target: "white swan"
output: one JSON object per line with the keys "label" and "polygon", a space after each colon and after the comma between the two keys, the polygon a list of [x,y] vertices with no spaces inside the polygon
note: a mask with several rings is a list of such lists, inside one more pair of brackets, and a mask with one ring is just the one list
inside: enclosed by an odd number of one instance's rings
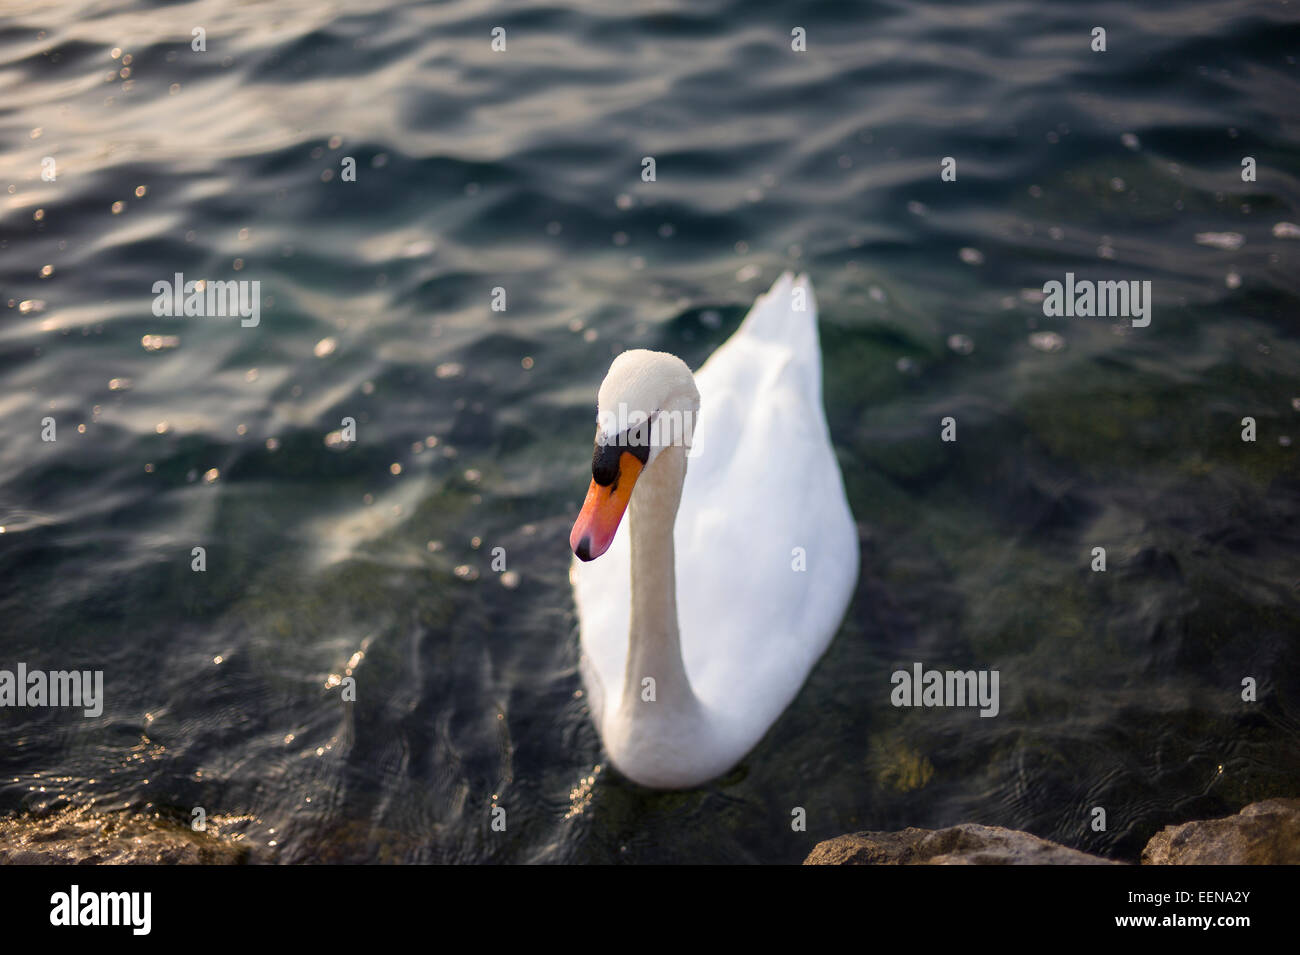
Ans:
{"label": "white swan", "polygon": [[[755,304],[736,333],[713,354],[694,377],[679,357],[640,349],[617,355],[599,390],[593,480],[569,541],[576,555],[571,574],[581,633],[581,669],[595,723],[614,766],[634,781],[655,788],[689,788],[726,772],[750,750],[789,704],[837,630],[857,581],[858,538],[829,436],[823,409],[816,305],[807,278],[785,274]],[[625,509],[630,513],[627,533],[615,534]]]}

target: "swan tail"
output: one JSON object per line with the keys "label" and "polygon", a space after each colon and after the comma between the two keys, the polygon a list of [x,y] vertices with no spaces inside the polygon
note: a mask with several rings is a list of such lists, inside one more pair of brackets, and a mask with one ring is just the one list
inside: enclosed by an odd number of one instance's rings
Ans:
{"label": "swan tail", "polygon": [[790,357],[783,364],[785,374],[794,373],[808,389],[808,397],[821,406],[821,356],[818,329],[818,308],[811,282],[806,274],[795,275],[787,270],[773,284],[769,290],[757,299],[743,322],[739,333],[787,349]]}

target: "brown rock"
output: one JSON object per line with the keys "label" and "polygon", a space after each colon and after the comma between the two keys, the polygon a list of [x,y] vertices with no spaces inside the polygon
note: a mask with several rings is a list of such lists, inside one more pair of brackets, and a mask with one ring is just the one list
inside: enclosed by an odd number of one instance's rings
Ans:
{"label": "brown rock", "polygon": [[1021,864],[1117,864],[1109,860],[1063,846],[1021,831],[973,824],[963,824],[940,830],[910,828],[896,832],[860,832],[818,843],[803,864],[874,864],[878,865]]}
{"label": "brown rock", "polygon": [[237,864],[247,861],[247,847],[215,833],[215,824],[206,832],[195,832],[189,827],[154,814],[119,812],[98,813],[84,806],[37,814],[22,814],[0,820],[0,864],[40,865],[45,864]]}
{"label": "brown rock", "polygon": [[1300,864],[1300,799],[1273,799],[1245,806],[1237,815],[1214,820],[1189,822],[1181,825],[1167,827],[1152,838],[1142,852],[1141,863],[1147,865],[1222,864],[1235,865]]}

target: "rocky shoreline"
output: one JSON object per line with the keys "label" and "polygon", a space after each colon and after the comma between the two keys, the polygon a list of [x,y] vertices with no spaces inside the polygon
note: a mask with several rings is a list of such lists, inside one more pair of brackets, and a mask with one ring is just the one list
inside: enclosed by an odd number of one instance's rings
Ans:
{"label": "rocky shoreline", "polygon": [[[859,832],[820,842],[804,861],[804,865],[944,865],[948,864],[997,865],[1111,865],[1124,863],[1072,849],[1022,831],[993,826],[963,824],[939,830],[910,828],[896,832]],[[1140,855],[1142,865],[1243,865],[1300,864],[1300,799],[1272,799],[1248,805],[1234,816],[1166,827],[1149,841]]]}
{"label": "rocky shoreline", "polygon": [[[0,864],[240,864],[249,861],[248,846],[240,839],[213,831],[201,832],[156,813],[99,813],[80,806],[36,814],[25,814],[0,820]],[[1117,865],[1128,864],[1073,849],[1022,831],[968,823],[937,830],[910,828],[894,832],[861,832],[843,835],[817,844],[805,860],[804,865]],[[1300,865],[1300,799],[1276,799],[1250,804],[1234,816],[1168,826],[1151,838],[1140,855],[1142,865]]]}

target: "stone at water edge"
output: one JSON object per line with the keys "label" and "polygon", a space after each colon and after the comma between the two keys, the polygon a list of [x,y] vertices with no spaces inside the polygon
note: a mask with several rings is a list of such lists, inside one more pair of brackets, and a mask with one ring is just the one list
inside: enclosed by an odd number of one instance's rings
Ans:
{"label": "stone at water edge", "polygon": [[1144,865],[1219,864],[1229,865],[1300,864],[1300,799],[1277,798],[1250,804],[1234,816],[1206,821],[1195,821],[1165,828],[1151,839],[1142,852],[1141,860]]}
{"label": "stone at water edge", "polygon": [[829,864],[924,865],[966,864],[1037,865],[1097,865],[1122,864],[1060,845],[1022,831],[972,824],[962,824],[941,830],[910,828],[897,832],[861,832],[842,836],[819,843],[804,861],[805,865]]}
{"label": "stone at water edge", "polygon": [[98,813],[86,805],[38,813],[26,813],[0,819],[0,865],[173,864],[238,864],[248,861],[249,847],[243,842],[217,835],[217,825],[213,821],[208,832],[195,832],[189,826],[156,813],[148,814],[122,811]]}

